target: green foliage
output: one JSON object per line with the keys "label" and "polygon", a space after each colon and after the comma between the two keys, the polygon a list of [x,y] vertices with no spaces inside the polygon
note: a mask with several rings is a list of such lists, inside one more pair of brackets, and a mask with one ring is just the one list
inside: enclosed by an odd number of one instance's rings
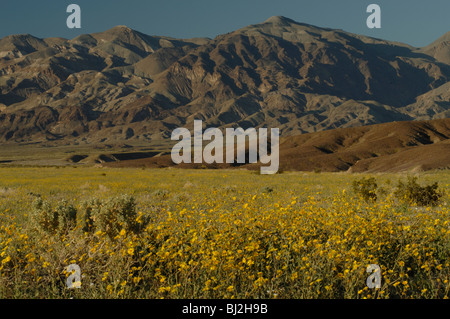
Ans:
{"label": "green foliage", "polygon": [[273,192],[273,188],[268,186],[267,186],[263,188],[262,188],[261,192],[264,193],[271,193]]}
{"label": "green foliage", "polygon": [[170,192],[164,189],[159,189],[157,190],[152,194],[156,197],[165,198],[167,198],[169,194],[169,193]]}
{"label": "green foliage", "polygon": [[33,209],[30,214],[33,224],[35,224],[37,228],[45,232],[51,233],[55,233],[57,229],[58,225],[58,217],[55,211],[53,211],[49,203],[45,201],[45,203],[42,198],[38,198],[33,204]]}
{"label": "green foliage", "polygon": [[82,203],[82,207],[80,211],[77,216],[77,223],[81,228],[84,232],[91,232],[95,229],[93,216],[93,212],[96,208],[101,206],[101,202],[97,199],[93,199],[89,200]]}
{"label": "green foliage", "polygon": [[137,221],[137,215],[135,199],[132,196],[124,195],[123,196],[110,199],[103,202],[99,200],[92,200],[84,204],[84,216],[82,220],[84,229],[100,231],[104,232],[112,239],[116,237],[122,229],[129,231],[136,232],[140,229],[140,225]]}
{"label": "green foliage", "polygon": [[65,201],[61,201],[57,207],[53,208],[49,202],[42,199],[43,198],[37,198],[33,204],[33,209],[31,213],[31,218],[39,230],[52,234],[59,233],[64,233],[71,229],[75,227],[76,223],[76,218],[77,212],[75,208],[70,204]]}
{"label": "green foliage", "polygon": [[34,208],[31,215],[32,221],[39,229],[50,234],[64,234],[78,226],[84,232],[103,231],[112,239],[116,237],[122,229],[136,233],[145,226],[142,217],[140,224],[137,220],[138,215],[136,209],[135,199],[130,196],[125,195],[103,201],[94,199],[84,202],[80,210],[78,210],[71,205],[64,201],[60,202],[54,209],[49,202],[39,198],[34,202]]}
{"label": "green foliage", "polygon": [[376,181],[374,177],[366,178],[364,177],[359,180],[354,180],[352,184],[353,191],[357,194],[361,196],[365,201],[376,201],[377,197],[376,191],[377,189],[377,185]]}
{"label": "green foliage", "polygon": [[56,210],[58,217],[58,229],[60,233],[65,233],[70,230],[74,228],[76,225],[77,210],[70,204],[65,201],[63,201],[57,206]]}
{"label": "green foliage", "polygon": [[406,183],[400,180],[399,181],[396,189],[394,195],[401,201],[408,202],[406,203],[421,206],[432,206],[438,204],[443,194],[438,191],[438,183],[436,182],[430,185],[422,186],[417,183],[417,177],[409,177]]}

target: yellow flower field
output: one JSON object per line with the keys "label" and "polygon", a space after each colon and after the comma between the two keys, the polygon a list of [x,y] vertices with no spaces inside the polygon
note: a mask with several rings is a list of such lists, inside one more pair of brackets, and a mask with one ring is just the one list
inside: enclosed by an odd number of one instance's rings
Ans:
{"label": "yellow flower field", "polygon": [[[0,298],[341,298],[448,298],[450,289],[450,230],[449,195],[450,173],[446,171],[419,174],[419,181],[425,183],[438,182],[441,190],[447,191],[436,207],[416,207],[399,202],[392,196],[397,180],[407,176],[398,174],[373,175],[385,192],[373,202],[366,202],[353,193],[350,183],[363,175],[340,173],[314,173],[290,172],[274,175],[261,175],[245,170],[111,169],[89,167],[0,168]],[[366,281],[370,274],[365,270],[373,263],[381,268],[381,288],[368,288]],[[79,288],[69,289],[66,281],[70,274],[65,269],[72,264],[79,265],[81,272]],[[70,223],[69,219],[59,219],[58,230],[52,231],[53,213],[58,210],[66,212],[77,211],[76,223]],[[110,204],[127,194],[135,199],[135,213],[130,206]],[[39,214],[49,211],[48,218]]]}

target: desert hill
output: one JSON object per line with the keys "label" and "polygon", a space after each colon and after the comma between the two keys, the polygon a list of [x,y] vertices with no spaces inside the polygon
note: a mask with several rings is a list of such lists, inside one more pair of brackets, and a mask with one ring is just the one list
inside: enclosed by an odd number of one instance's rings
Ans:
{"label": "desert hill", "polygon": [[[450,119],[437,119],[439,120],[399,122],[371,125],[360,127],[336,129],[287,137],[283,137],[280,142],[280,170],[322,171],[377,172],[424,171],[429,170],[450,168]],[[156,156],[117,161],[106,157],[102,165],[109,167],[170,167],[174,165],[169,154],[161,155]],[[176,167],[187,168],[228,168],[237,165],[223,164],[181,164]],[[259,169],[259,164],[246,164],[238,167],[250,169]]]}

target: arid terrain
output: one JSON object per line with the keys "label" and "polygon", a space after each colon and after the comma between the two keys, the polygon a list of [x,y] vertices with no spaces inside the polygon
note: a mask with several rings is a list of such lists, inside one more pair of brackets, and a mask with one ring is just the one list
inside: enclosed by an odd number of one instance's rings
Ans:
{"label": "arid terrain", "polygon": [[173,144],[170,140],[171,132],[178,127],[192,128],[194,119],[202,119],[206,127],[264,127],[279,128],[281,133],[280,160],[283,169],[333,171],[392,171],[437,169],[448,168],[450,85],[450,51],[449,32],[422,48],[296,22],[284,17],[278,16],[214,38],[177,39],[147,35],[123,26],[118,26],[104,32],[82,35],[73,39],[51,38],[41,39],[28,35],[11,35],[0,40],[0,158],[2,164],[39,165],[98,165],[164,167],[172,165],[168,154]]}

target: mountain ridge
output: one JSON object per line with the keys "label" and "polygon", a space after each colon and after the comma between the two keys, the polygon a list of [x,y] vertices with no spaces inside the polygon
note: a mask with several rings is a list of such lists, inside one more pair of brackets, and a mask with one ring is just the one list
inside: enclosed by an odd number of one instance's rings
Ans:
{"label": "mountain ridge", "polygon": [[162,36],[151,36],[124,26],[117,26],[103,32],[81,35],[73,39],[53,38],[40,39],[29,35],[11,35],[0,40],[0,143],[51,142],[57,144],[69,144],[132,141],[150,141],[167,138],[175,127],[191,125],[194,119],[201,119],[210,127],[279,127],[283,136],[288,136],[343,127],[349,127],[396,121],[425,120],[448,117],[450,100],[447,89],[450,77],[450,51],[446,51],[448,33],[424,48],[414,48],[408,45],[300,23],[282,16],[274,16],[261,23],[248,26],[213,38],[176,39]]}

